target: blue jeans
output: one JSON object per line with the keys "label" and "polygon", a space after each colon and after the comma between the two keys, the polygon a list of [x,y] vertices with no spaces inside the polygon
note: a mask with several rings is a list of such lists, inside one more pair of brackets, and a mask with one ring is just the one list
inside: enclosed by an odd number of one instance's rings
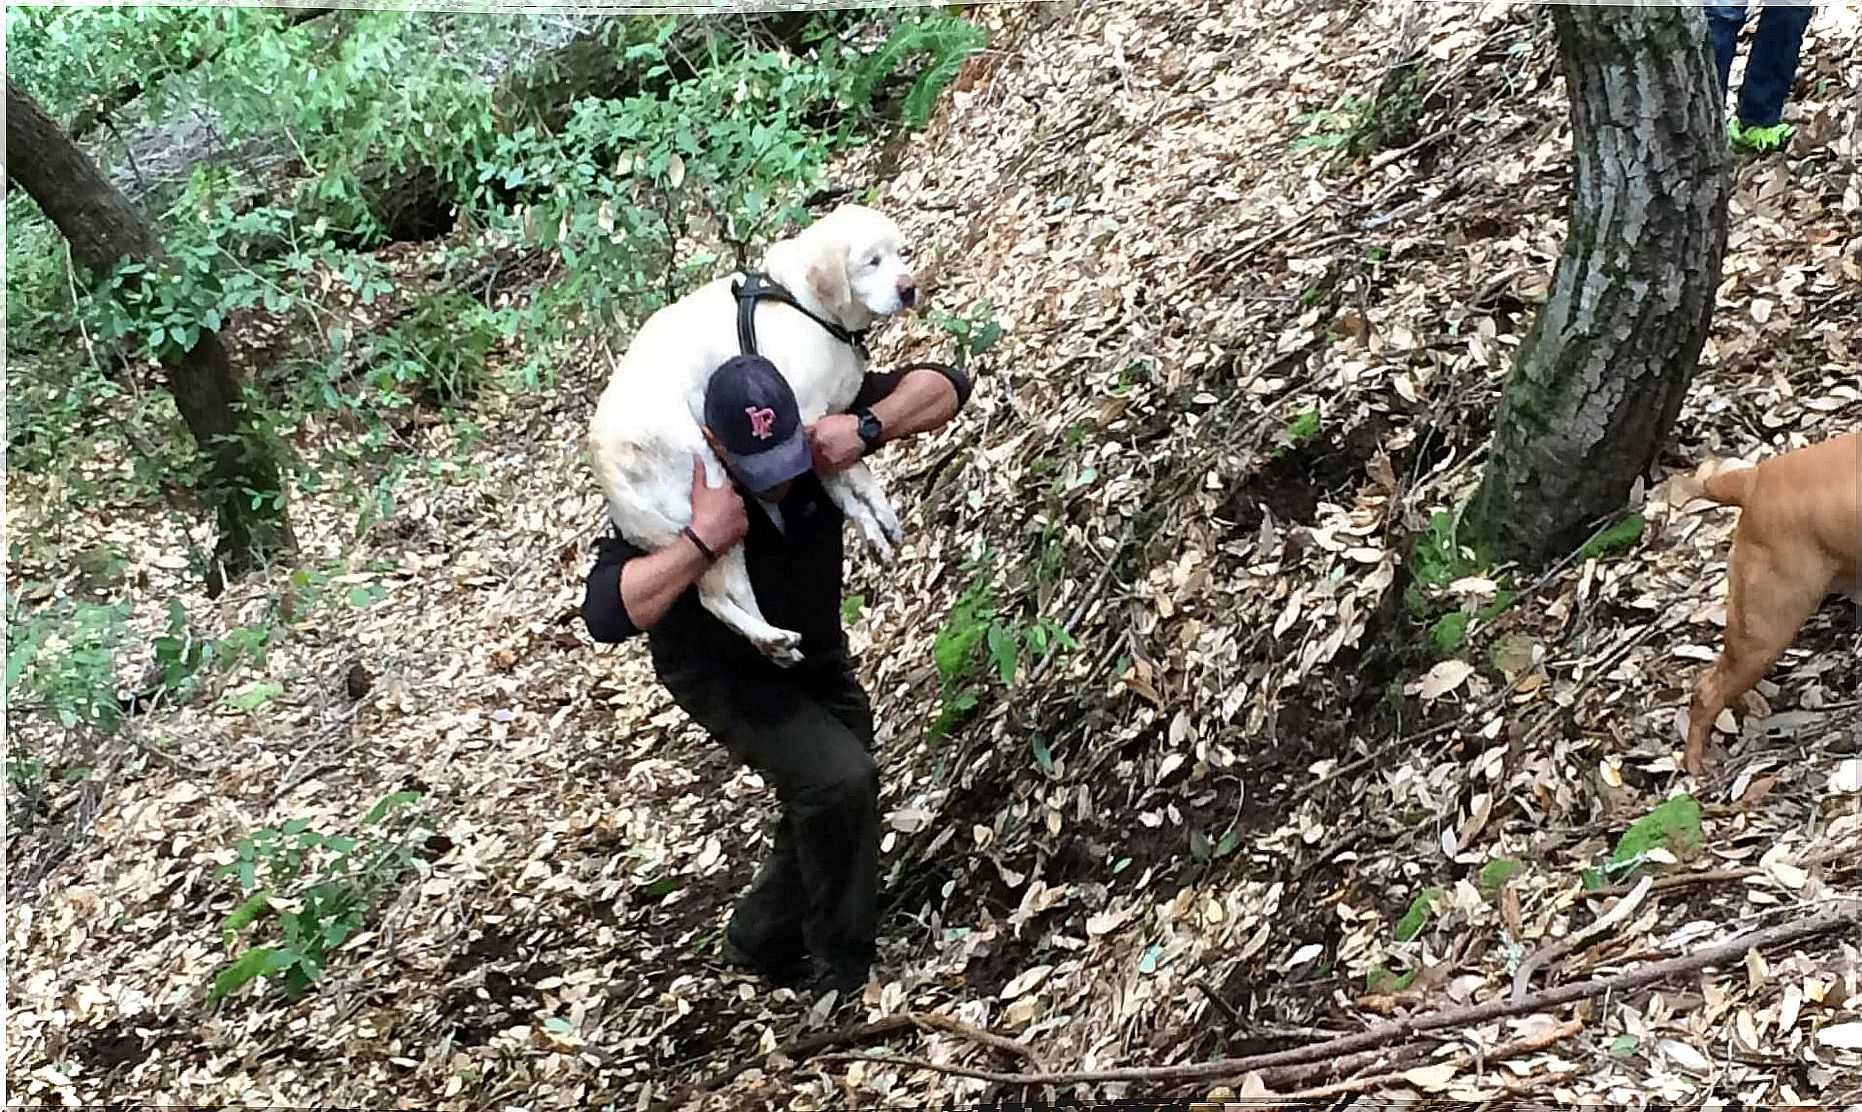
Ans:
{"label": "blue jeans", "polygon": [[[1797,71],[1802,40],[1813,13],[1810,6],[1765,3],[1751,46],[1738,103],[1737,118],[1744,127],[1769,127],[1779,123]],[[1727,91],[1737,39],[1748,15],[1746,3],[1722,4],[1709,3],[1705,6],[1722,94]]]}

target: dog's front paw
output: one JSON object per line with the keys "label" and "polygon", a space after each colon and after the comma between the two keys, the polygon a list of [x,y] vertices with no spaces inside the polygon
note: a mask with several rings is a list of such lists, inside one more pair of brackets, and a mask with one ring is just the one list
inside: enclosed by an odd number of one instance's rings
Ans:
{"label": "dog's front paw", "polygon": [[776,630],[776,636],[754,641],[755,647],[764,655],[779,666],[788,667],[801,663],[804,657],[800,650],[801,636],[795,632],[784,630]]}
{"label": "dog's front paw", "polygon": [[893,556],[892,540],[883,524],[865,503],[855,503],[846,515],[853,524],[863,543],[874,551],[881,562],[888,562]]}
{"label": "dog's front paw", "polygon": [[1697,749],[1689,748],[1684,751],[1684,767],[1687,773],[1696,780],[1705,780],[1709,773],[1720,765],[1722,758],[1710,741]]}
{"label": "dog's front paw", "polygon": [[861,520],[860,529],[863,539],[881,563],[890,562],[894,554],[892,542],[893,538],[889,538],[885,529],[877,521]]}
{"label": "dog's front paw", "polygon": [[902,543],[904,535],[902,524],[890,505],[882,499],[875,508],[875,517],[884,536],[894,545]]}

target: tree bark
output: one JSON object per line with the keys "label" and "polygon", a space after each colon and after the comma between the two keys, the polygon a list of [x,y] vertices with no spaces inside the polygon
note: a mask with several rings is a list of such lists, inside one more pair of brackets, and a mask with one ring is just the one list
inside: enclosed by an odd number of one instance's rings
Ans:
{"label": "tree bark", "polygon": [[[207,460],[200,493],[216,511],[219,529],[218,555],[230,571],[242,570],[291,544],[278,466],[264,437],[240,415],[240,388],[217,334],[203,330],[193,348],[163,365],[180,416]],[[122,260],[161,260],[162,251],[146,221],[39,104],[8,79],[6,87],[6,174],[32,197],[70,243],[74,259],[89,271],[102,275]]]}
{"label": "tree bark", "polygon": [[1567,238],[1545,302],[1521,346],[1504,388],[1487,471],[1461,519],[1459,538],[1484,558],[1544,564],[1571,551],[1625,504],[1629,490],[1655,459],[1689,388],[1711,317],[1726,242],[1729,183],[1721,100],[1702,14],[1692,7],[1558,5],[1551,8],[1571,103],[1573,179]]}

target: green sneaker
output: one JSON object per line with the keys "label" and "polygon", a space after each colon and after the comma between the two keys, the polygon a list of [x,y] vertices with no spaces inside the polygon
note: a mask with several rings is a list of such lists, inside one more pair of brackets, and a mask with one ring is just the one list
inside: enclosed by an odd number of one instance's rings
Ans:
{"label": "green sneaker", "polygon": [[1744,125],[1735,119],[1728,122],[1729,138],[1733,145],[1761,154],[1782,150],[1788,143],[1795,131],[1794,126],[1783,122],[1767,127],[1754,127]]}

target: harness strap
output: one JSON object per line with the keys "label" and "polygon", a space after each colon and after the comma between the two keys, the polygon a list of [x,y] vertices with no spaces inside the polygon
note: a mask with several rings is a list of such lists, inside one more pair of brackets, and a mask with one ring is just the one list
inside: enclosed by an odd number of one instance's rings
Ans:
{"label": "harness strap", "polygon": [[754,320],[756,303],[761,300],[775,300],[788,305],[810,318],[836,339],[851,346],[863,359],[868,358],[864,331],[855,332],[810,310],[786,288],[758,272],[745,270],[739,279],[733,283],[733,292],[737,300],[737,329],[740,348],[743,354],[758,354]]}

